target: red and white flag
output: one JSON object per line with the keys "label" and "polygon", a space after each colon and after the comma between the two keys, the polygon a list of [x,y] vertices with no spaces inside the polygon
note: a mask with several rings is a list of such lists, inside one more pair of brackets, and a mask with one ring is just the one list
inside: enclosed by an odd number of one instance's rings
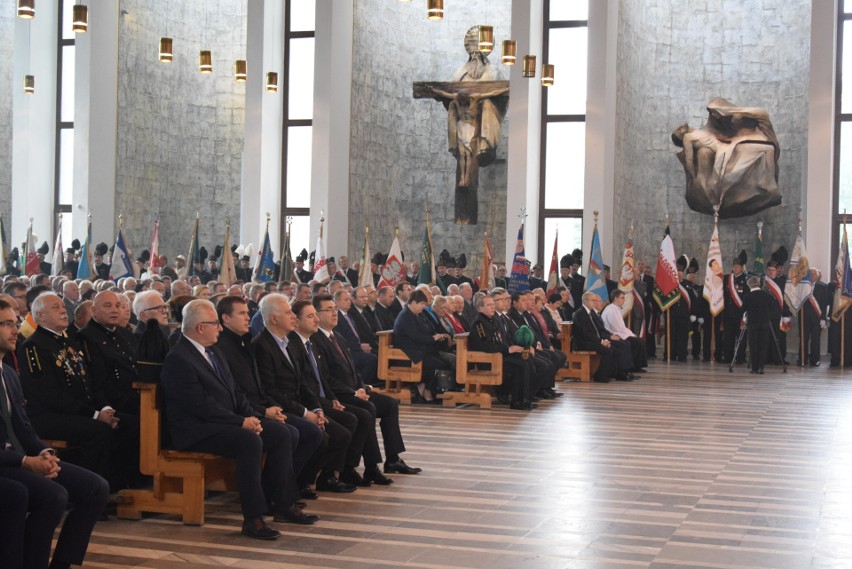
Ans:
{"label": "red and white flag", "polygon": [[625,302],[621,309],[622,316],[626,318],[632,312],[634,305],[634,276],[635,268],[634,251],[632,241],[634,234],[634,229],[631,227],[624,251],[618,284],[618,289],[624,293]]}
{"label": "red and white flag", "polygon": [[325,255],[323,241],[323,225],[324,219],[320,218],[320,225],[319,234],[315,254],[315,263],[313,269],[314,273],[313,280],[324,284],[329,282],[331,278],[328,272],[326,256]]}
{"label": "red and white flag", "polygon": [[392,244],[387,260],[384,265],[381,272],[381,278],[377,288],[380,289],[384,286],[390,286],[394,287],[398,284],[406,280],[406,269],[403,263],[400,245],[398,235],[396,235]]}
{"label": "red and white flag", "polygon": [[157,219],[154,224],[154,227],[150,251],[151,264],[154,268],[159,258],[159,238],[158,234],[159,228],[159,219]]}
{"label": "red and white flag", "polygon": [[724,310],[724,292],[723,269],[718,231],[718,226],[714,224],[714,229],[708,249],[707,263],[705,267],[706,271],[703,294],[709,305],[711,314],[715,317]]}
{"label": "red and white flag", "polygon": [[558,230],[557,230],[554,241],[554,243],[548,275],[547,284],[547,294],[548,296],[556,292],[556,289],[558,285],[559,277],[558,252]]}

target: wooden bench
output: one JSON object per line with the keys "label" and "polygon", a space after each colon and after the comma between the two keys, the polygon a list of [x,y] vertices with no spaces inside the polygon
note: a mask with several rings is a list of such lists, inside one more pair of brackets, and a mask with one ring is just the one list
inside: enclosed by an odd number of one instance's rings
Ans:
{"label": "wooden bench", "polygon": [[[475,404],[484,409],[490,409],[492,404],[492,394],[493,386],[501,385],[503,380],[503,355],[499,353],[488,353],[468,350],[469,333],[455,334],[456,356],[456,383],[464,385],[464,392],[447,392],[438,396],[442,400],[445,407],[453,407],[458,404]],[[489,369],[483,369],[483,365],[488,365]]]}
{"label": "wooden bench", "polygon": [[403,351],[392,346],[392,331],[379,331],[377,334],[379,341],[377,378],[385,382],[385,389],[376,389],[376,391],[395,398],[399,400],[401,404],[411,404],[411,393],[408,387],[403,387],[404,383],[418,384],[422,379],[422,362],[415,364],[407,357]]}
{"label": "wooden bench", "polygon": [[161,414],[159,405],[157,384],[136,382],[133,386],[140,391],[140,472],[154,477],[152,489],[126,490],[119,492],[117,516],[123,519],[140,519],[143,512],[174,514],[180,515],[185,525],[203,525],[205,516],[205,493],[207,489],[220,490],[236,490],[233,462],[229,459],[212,454],[161,449]]}
{"label": "wooden bench", "polygon": [[572,341],[573,322],[562,321],[561,325],[562,335],[562,350],[565,354],[567,359],[565,367],[557,371],[557,377],[561,379],[575,379],[584,382],[590,382],[600,363],[600,355],[593,351],[577,351],[573,350]]}

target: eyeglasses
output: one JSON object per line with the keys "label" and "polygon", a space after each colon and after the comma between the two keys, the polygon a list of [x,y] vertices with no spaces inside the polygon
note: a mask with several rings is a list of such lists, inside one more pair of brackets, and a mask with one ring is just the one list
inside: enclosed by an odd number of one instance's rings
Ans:
{"label": "eyeglasses", "polygon": [[338,309],[334,307],[330,307],[324,309],[316,310],[316,312],[336,312],[337,310]]}
{"label": "eyeglasses", "polygon": [[219,321],[203,321],[198,324],[202,325],[206,325],[217,326],[217,328],[220,324]]}
{"label": "eyeglasses", "polygon": [[144,309],[142,312],[149,311],[153,311],[166,312],[168,309],[166,305],[159,305],[161,306],[157,306]]}
{"label": "eyeglasses", "polygon": [[4,321],[0,321],[0,328],[17,328],[17,322],[14,320],[8,320]]}

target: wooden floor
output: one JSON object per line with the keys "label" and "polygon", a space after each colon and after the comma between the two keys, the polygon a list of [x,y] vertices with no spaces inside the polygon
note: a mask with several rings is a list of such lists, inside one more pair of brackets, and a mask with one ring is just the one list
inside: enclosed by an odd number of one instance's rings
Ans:
{"label": "wooden floor", "polygon": [[565,396],[530,413],[498,408],[486,411],[475,408],[406,407],[401,414],[409,464],[425,467],[419,476],[396,475],[392,487],[362,490],[343,496],[324,494],[309,506],[323,519],[311,528],[276,523],[284,535],[274,543],[257,542],[237,535],[240,517],[235,495],[217,495],[210,501],[208,523],[201,528],[184,526],[175,518],[162,516],[97,524],[85,567],[131,567],[178,568],[226,566],[259,568],[334,567],[353,569],[395,567],[696,569],[711,568],[852,568],[852,373],[823,368],[793,369],[786,375],[771,367],[765,376],[749,375],[742,366],[731,375],[725,366],[693,363],[654,364],[640,382],[600,384],[560,384]]}

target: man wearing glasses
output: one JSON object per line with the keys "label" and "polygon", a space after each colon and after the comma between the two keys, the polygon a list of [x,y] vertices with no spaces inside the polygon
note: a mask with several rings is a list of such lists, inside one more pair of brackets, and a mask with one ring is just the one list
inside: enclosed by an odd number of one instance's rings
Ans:
{"label": "man wearing glasses", "polygon": [[133,312],[137,316],[138,322],[133,334],[140,338],[147,329],[148,324],[152,319],[156,320],[163,334],[164,338],[168,340],[170,334],[170,330],[168,324],[168,308],[159,292],[152,290],[138,293],[133,303]]}

